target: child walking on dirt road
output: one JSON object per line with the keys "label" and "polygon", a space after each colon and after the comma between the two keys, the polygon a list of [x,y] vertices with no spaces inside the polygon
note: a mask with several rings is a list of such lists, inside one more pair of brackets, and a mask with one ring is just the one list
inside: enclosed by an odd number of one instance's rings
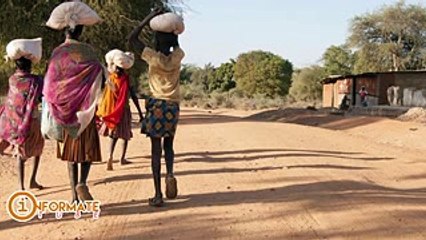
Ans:
{"label": "child walking on dirt road", "polygon": [[[166,198],[173,199],[177,197],[177,182],[173,172],[174,158],[174,154],[173,143],[178,122],[180,109],[179,105],[180,99],[179,81],[181,62],[184,57],[184,52],[179,46],[178,39],[178,35],[184,31],[184,26],[182,18],[172,13],[161,14],[163,9],[156,9],[144,19],[140,25],[134,29],[129,38],[130,44],[134,49],[149,66],[149,83],[151,92],[151,96],[146,102],[146,115],[142,123],[142,133],[146,134],[151,139],[152,149],[151,154],[152,168],[155,190],[155,197],[148,199],[151,206],[159,207],[163,205],[163,199],[161,187],[161,167],[162,145],[165,153],[165,158],[167,171],[166,182]],[[154,40],[155,44],[155,49],[147,47],[145,43],[141,42],[138,37],[143,28],[149,23],[155,34]]]}

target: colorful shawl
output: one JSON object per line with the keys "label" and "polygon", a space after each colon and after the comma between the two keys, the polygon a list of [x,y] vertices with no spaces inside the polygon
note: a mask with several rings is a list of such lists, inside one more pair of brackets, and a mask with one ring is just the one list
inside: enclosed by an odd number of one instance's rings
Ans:
{"label": "colorful shawl", "polygon": [[62,126],[72,137],[77,138],[86,128],[93,119],[95,115],[96,106],[100,92],[103,71],[103,67],[97,59],[94,50],[90,45],[73,40],[68,40],[55,49],[50,60],[45,80],[45,85],[43,91],[44,96],[49,109],[49,113],[58,125]]}
{"label": "colorful shawl", "polygon": [[112,73],[106,86],[104,92],[102,100],[98,108],[97,114],[103,121],[109,129],[114,129],[120,122],[124,112],[128,98],[129,86],[129,77],[126,73],[119,77],[117,73]]}
{"label": "colorful shawl", "polygon": [[17,70],[9,79],[9,90],[7,99],[4,104],[4,106],[0,108],[0,138],[9,142],[9,143],[19,145],[24,143],[28,137],[33,117],[33,112],[36,108],[39,102],[43,85],[43,81],[41,77]]}

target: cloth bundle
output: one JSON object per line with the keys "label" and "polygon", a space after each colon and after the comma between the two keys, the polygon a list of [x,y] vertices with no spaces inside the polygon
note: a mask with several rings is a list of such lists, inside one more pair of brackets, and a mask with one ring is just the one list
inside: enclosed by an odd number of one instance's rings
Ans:
{"label": "cloth bundle", "polygon": [[67,27],[74,28],[78,25],[83,25],[88,26],[96,24],[102,21],[102,20],[94,10],[84,3],[79,1],[75,1],[71,2],[65,2],[56,7],[52,12],[49,19],[46,24],[50,28],[58,30],[61,30]]}
{"label": "cloth bundle", "polygon": [[54,119],[51,115],[49,109],[48,105],[43,98],[42,107],[41,128],[41,132],[44,138],[47,139],[51,139],[59,141],[63,141],[63,129]]}
{"label": "cloth bundle", "polygon": [[125,69],[129,69],[133,66],[135,59],[133,53],[129,52],[124,52],[120,50],[116,49],[109,51],[105,56],[106,62],[108,66],[108,71],[111,73],[115,72],[117,66],[118,67]]}
{"label": "cloth bundle", "polygon": [[178,35],[184,32],[185,28],[184,22],[182,17],[174,13],[166,13],[157,16],[153,18],[150,22],[150,26],[152,30],[161,32],[172,33]]}
{"label": "cloth bundle", "polygon": [[4,57],[8,60],[16,60],[22,57],[26,58],[32,61],[32,63],[36,63],[39,62],[42,56],[42,38],[37,38],[35,39],[17,39],[10,42],[6,47],[6,51],[7,55]]}

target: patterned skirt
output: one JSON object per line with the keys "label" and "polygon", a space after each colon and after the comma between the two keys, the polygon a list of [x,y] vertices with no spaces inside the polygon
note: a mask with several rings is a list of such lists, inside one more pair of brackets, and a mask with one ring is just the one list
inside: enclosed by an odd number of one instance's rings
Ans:
{"label": "patterned skirt", "polygon": [[57,157],[62,160],[65,161],[77,163],[88,162],[101,162],[102,160],[100,145],[100,141],[96,125],[95,119],[94,118],[88,126],[81,134],[78,138],[74,139],[64,130],[64,142],[57,142]]}
{"label": "patterned skirt", "polygon": [[179,104],[175,102],[158,99],[151,98],[146,101],[146,115],[142,123],[141,132],[145,134],[149,137],[159,138],[166,137],[174,137],[175,135],[179,118],[180,109]]}

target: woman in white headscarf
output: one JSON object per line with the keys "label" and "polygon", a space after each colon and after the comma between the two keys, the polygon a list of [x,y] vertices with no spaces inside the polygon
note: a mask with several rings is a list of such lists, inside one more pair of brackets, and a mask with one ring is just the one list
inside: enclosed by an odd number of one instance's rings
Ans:
{"label": "woman in white headscarf", "polygon": [[112,172],[113,168],[113,155],[116,144],[119,138],[123,140],[123,148],[120,161],[122,165],[129,164],[125,157],[129,140],[133,137],[131,122],[131,112],[129,102],[129,96],[131,97],[138,111],[141,121],[143,117],[137,98],[131,88],[130,85],[129,75],[125,72],[132,67],[134,63],[134,54],[115,49],[107,53],[105,57],[108,65],[108,70],[110,73],[109,78],[107,81],[102,100],[98,107],[97,116],[100,117],[103,123],[101,129],[101,134],[105,136],[109,136],[111,140],[107,170]]}

